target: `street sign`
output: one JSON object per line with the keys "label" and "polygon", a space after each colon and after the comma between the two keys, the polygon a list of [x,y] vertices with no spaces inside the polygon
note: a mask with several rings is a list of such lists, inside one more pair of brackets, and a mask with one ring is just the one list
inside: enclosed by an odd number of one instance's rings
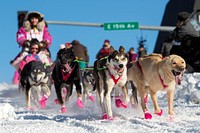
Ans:
{"label": "street sign", "polygon": [[128,30],[139,29],[139,23],[137,22],[118,22],[114,23],[105,23],[103,24],[104,30]]}

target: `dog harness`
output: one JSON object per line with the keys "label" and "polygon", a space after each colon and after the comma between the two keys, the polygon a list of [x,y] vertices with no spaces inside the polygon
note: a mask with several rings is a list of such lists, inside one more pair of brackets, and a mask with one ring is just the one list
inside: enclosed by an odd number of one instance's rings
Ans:
{"label": "dog harness", "polygon": [[108,69],[109,74],[116,85],[117,83],[121,77],[120,75],[117,79],[111,74],[111,73]]}
{"label": "dog harness", "polygon": [[[160,75],[159,73],[159,78],[161,82],[164,89],[168,87],[168,85],[165,85],[163,80]],[[139,69],[144,76],[144,74],[142,68],[142,67],[138,61],[137,60],[136,64]]]}
{"label": "dog harness", "polygon": [[62,68],[61,71],[63,79],[63,81],[66,81],[71,74],[74,69],[74,67],[71,69],[72,70],[66,73]]}

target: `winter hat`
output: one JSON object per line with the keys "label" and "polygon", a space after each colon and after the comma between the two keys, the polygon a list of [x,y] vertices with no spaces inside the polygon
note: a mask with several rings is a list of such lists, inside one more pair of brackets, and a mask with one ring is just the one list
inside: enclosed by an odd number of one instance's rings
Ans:
{"label": "winter hat", "polygon": [[65,48],[65,44],[60,44],[60,49],[64,49]]}
{"label": "winter hat", "polygon": [[71,45],[71,43],[70,42],[66,42],[65,45],[66,47]]}
{"label": "winter hat", "polygon": [[31,18],[36,17],[34,18],[38,18],[39,22],[43,20],[44,16],[44,15],[38,12],[34,11],[33,11],[27,14],[27,20],[31,21]]}
{"label": "winter hat", "polygon": [[184,21],[188,19],[190,15],[190,13],[186,12],[182,12],[178,13],[178,18],[176,18],[180,21]]}
{"label": "winter hat", "polygon": [[106,42],[109,43],[111,42],[107,39],[105,40],[104,41],[105,44]]}

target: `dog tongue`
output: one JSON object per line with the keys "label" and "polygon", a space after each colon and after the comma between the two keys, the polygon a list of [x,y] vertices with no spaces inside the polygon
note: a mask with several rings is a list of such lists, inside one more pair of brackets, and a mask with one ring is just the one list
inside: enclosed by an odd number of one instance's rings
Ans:
{"label": "dog tongue", "polygon": [[118,72],[122,73],[124,70],[124,68],[121,68]]}
{"label": "dog tongue", "polygon": [[175,76],[175,78],[176,84],[181,85],[182,77],[183,79],[183,74],[182,73],[179,75]]}
{"label": "dog tongue", "polygon": [[72,71],[71,66],[70,68],[69,64],[65,64],[65,67],[67,72]]}

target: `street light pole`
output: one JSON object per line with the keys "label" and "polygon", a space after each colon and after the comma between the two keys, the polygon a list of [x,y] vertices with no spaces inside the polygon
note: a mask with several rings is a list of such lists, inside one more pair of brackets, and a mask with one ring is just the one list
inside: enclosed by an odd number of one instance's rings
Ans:
{"label": "street light pole", "polygon": [[[46,21],[48,25],[49,24],[60,25],[66,25],[77,26],[81,26],[96,27],[103,27],[104,24],[96,23],[79,22],[75,22],[63,21]],[[164,31],[166,32],[173,31],[175,27],[169,26],[141,26],[140,24],[139,29],[144,30],[149,30]]]}

